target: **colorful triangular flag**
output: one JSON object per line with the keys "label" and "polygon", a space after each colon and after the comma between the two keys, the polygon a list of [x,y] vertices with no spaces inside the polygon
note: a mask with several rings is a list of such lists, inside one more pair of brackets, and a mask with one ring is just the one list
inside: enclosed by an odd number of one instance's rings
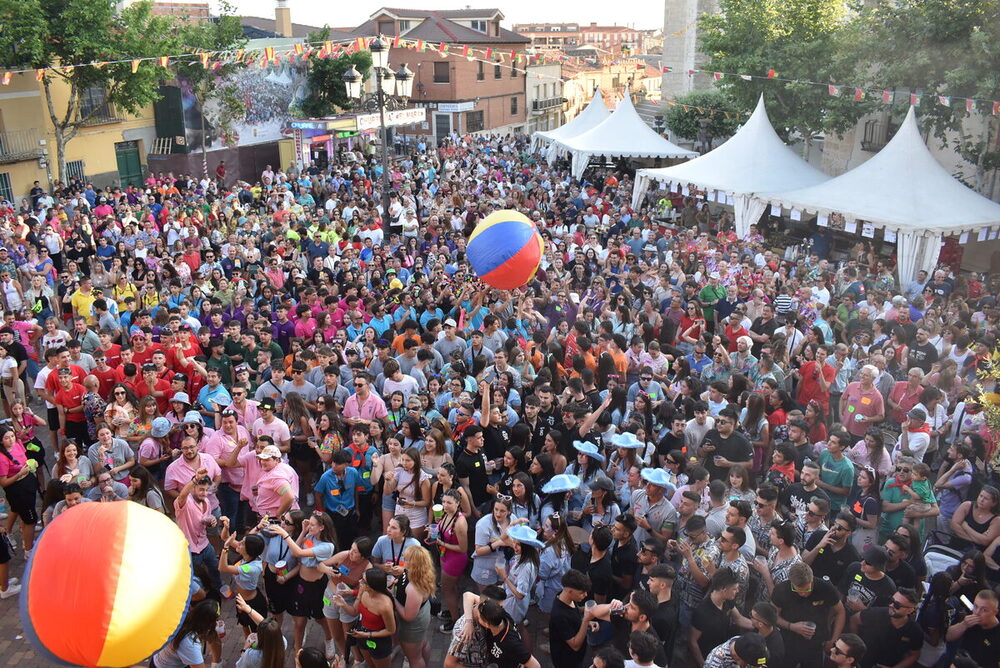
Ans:
{"label": "colorful triangular flag", "polygon": [[893,92],[887,89],[883,91],[882,98],[882,102],[885,104],[891,104],[893,101]]}
{"label": "colorful triangular flag", "polygon": [[911,93],[909,96],[910,105],[915,106],[919,105],[921,100],[922,95],[915,93]]}
{"label": "colorful triangular flag", "polygon": [[293,45],[294,52],[297,54],[300,54],[304,52],[304,45],[301,43],[297,43]]}
{"label": "colorful triangular flag", "polygon": [[8,71],[5,71],[0,79],[0,84],[6,87],[10,83],[12,76],[12,72]]}
{"label": "colorful triangular flag", "polygon": [[951,100],[950,96],[938,95],[938,101],[940,105],[950,107],[951,105]]}
{"label": "colorful triangular flag", "polygon": [[492,60],[494,50],[492,47],[488,47],[485,51],[485,59],[488,60]]}
{"label": "colorful triangular flag", "polygon": [[664,65],[661,70],[663,74],[667,73],[670,73],[672,70],[671,66]]}
{"label": "colorful triangular flag", "polygon": [[401,40],[401,35],[397,35],[393,38],[390,49],[391,48],[397,48],[400,46]]}
{"label": "colorful triangular flag", "polygon": [[131,62],[131,71],[133,74],[136,73],[139,67],[141,60],[139,59],[132,59]]}
{"label": "colorful triangular flag", "polygon": [[717,81],[720,80],[724,78],[724,74],[720,72],[713,72],[713,79]]}
{"label": "colorful triangular flag", "polygon": [[741,74],[740,77],[742,79],[747,81],[751,81],[753,76],[745,74]]}
{"label": "colorful triangular flag", "polygon": [[974,109],[974,99],[966,98],[965,102],[966,112],[971,114]]}
{"label": "colorful triangular flag", "polygon": [[830,84],[828,86],[828,94],[831,96],[839,96],[840,92],[840,87],[836,85]]}
{"label": "colorful triangular flag", "polygon": [[776,71],[773,69],[769,69],[767,74],[767,78],[772,79],[776,77]]}
{"label": "colorful triangular flag", "polygon": [[39,68],[35,70],[36,77],[36,81],[42,81],[45,75],[46,69],[44,68]]}
{"label": "colorful triangular flag", "polygon": [[444,56],[448,54],[449,50],[449,45],[444,42],[440,42],[437,48],[438,55]]}
{"label": "colorful triangular flag", "polygon": [[855,87],[853,101],[858,102],[862,101],[864,94],[864,90],[860,87]]}
{"label": "colorful triangular flag", "polygon": [[203,52],[199,54],[201,63],[205,68],[209,68],[209,62],[210,54],[207,52]]}
{"label": "colorful triangular flag", "polygon": [[159,66],[164,68],[168,67],[169,61],[169,57],[167,56],[161,56],[159,57],[158,58],[158,62]]}
{"label": "colorful triangular flag", "polygon": [[355,40],[355,46],[357,51],[365,50],[367,47],[365,38],[360,37]]}

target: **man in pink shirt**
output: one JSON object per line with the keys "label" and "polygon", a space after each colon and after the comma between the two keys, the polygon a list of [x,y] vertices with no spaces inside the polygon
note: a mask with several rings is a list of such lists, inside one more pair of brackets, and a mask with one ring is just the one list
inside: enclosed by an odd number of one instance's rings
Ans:
{"label": "man in pink shirt", "polygon": [[244,470],[238,466],[227,466],[229,453],[235,450],[240,442],[249,443],[250,434],[245,427],[239,425],[237,413],[228,408],[221,413],[221,428],[212,434],[202,446],[201,453],[212,456],[222,470],[222,477],[217,492],[222,515],[228,518],[232,527],[243,527],[249,513],[249,505],[245,502],[241,503],[241,493],[244,482]]}
{"label": "man in pink shirt", "polygon": [[[218,485],[221,481],[222,471],[218,464],[211,455],[198,452],[197,441],[192,437],[185,437],[180,445],[181,457],[170,464],[166,470],[163,488],[169,500],[177,499],[183,487],[195,474],[199,469],[204,469],[214,485]],[[207,499],[211,510],[216,517],[220,516],[218,499],[214,493],[208,492]]]}
{"label": "man in pink shirt", "polygon": [[237,420],[240,425],[249,429],[260,416],[258,409],[258,402],[248,399],[248,389],[240,384],[236,384],[230,391],[233,401],[229,408],[237,413]]}
{"label": "man in pink shirt", "polygon": [[221,578],[218,571],[218,564],[215,552],[208,538],[207,532],[209,528],[218,526],[218,520],[213,514],[209,500],[209,491],[212,481],[205,468],[199,468],[190,475],[179,491],[174,501],[175,521],[188,541],[193,565],[204,564],[216,589],[221,588]]}
{"label": "man in pink shirt", "polygon": [[291,439],[289,427],[284,421],[276,417],[275,413],[276,405],[272,398],[264,398],[259,402],[258,409],[260,417],[255,420],[250,428],[254,437],[269,435],[282,452],[287,453],[290,449],[290,443]]}
{"label": "man in pink shirt", "polygon": [[347,423],[352,426],[359,424],[370,424],[372,420],[387,417],[387,411],[384,401],[371,391],[370,378],[367,374],[362,373],[355,377],[353,382],[356,393],[346,400],[343,413]]}
{"label": "man in pink shirt", "polygon": [[[270,436],[264,435],[257,437],[254,448],[243,451],[247,443],[239,442],[237,448],[229,453],[226,465],[243,467],[244,477],[241,498],[249,502],[251,509],[259,518],[265,514],[271,517],[276,517],[290,509],[300,509],[296,495],[299,485],[298,474],[287,464],[282,461],[280,451]],[[269,455],[263,456],[266,449]],[[277,459],[273,456],[277,451]],[[287,486],[287,493],[283,488]]]}

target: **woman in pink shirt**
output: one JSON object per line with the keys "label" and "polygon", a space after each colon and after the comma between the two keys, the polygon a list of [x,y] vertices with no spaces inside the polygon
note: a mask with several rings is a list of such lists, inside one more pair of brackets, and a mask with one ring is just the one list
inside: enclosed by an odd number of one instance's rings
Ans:
{"label": "woman in pink shirt", "polygon": [[17,519],[21,519],[22,544],[26,555],[30,555],[34,541],[35,525],[39,521],[35,505],[36,497],[39,488],[37,479],[33,474],[33,469],[28,464],[28,458],[23,444],[19,442],[13,429],[4,425],[0,430],[0,484],[3,488],[11,511],[5,522],[6,533],[9,533]]}

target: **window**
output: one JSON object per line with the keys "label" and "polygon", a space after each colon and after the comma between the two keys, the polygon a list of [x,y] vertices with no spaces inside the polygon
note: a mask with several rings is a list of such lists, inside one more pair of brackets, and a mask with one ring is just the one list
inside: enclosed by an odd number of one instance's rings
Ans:
{"label": "window", "polygon": [[516,78],[518,74],[517,68],[516,67],[512,65],[510,69],[510,78]]}
{"label": "window", "polygon": [[107,102],[106,92],[103,87],[95,86],[85,88],[81,93],[79,109],[80,117],[87,122],[97,122],[115,119],[111,105]]}
{"label": "window", "polygon": [[15,200],[12,191],[11,182],[9,173],[0,173],[0,199],[5,199],[13,204]]}
{"label": "window", "polygon": [[446,60],[442,62],[434,62],[433,79],[433,83],[448,83],[450,80],[450,75],[449,64]]}
{"label": "window", "polygon": [[402,34],[408,31],[411,27],[411,20],[399,20],[398,23],[399,29],[399,33]]}
{"label": "window", "polygon": [[380,20],[377,24],[377,29],[379,34],[386,35],[396,35],[396,26],[394,21],[390,20]]}
{"label": "window", "polygon": [[510,111],[511,115],[518,115],[518,99],[516,96],[510,98]]}
{"label": "window", "polygon": [[67,162],[66,167],[67,177],[71,179],[75,177],[80,181],[86,181],[84,161],[82,160],[73,161]]}
{"label": "window", "polygon": [[494,78],[499,80],[502,76],[502,70],[501,65],[498,61],[494,66]]}
{"label": "window", "polygon": [[466,112],[466,132],[478,132],[484,130],[484,112],[480,110],[481,111],[472,111]]}
{"label": "window", "polygon": [[487,21],[483,20],[470,20],[470,26],[472,29],[482,33],[487,33]]}
{"label": "window", "polygon": [[476,81],[485,81],[485,66],[484,62],[480,60],[481,61],[477,61],[477,68]]}

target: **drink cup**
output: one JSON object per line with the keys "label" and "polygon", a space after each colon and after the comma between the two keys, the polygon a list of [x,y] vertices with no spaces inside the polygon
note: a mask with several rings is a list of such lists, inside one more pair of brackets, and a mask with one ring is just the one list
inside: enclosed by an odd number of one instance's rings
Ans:
{"label": "drink cup", "polygon": [[444,513],[442,504],[434,504],[431,509],[433,518],[437,523],[443,517]]}
{"label": "drink cup", "polygon": [[351,591],[351,587],[345,583],[341,582],[336,585],[337,593],[343,596],[349,594]]}
{"label": "drink cup", "polygon": [[429,533],[429,537],[432,542],[438,540],[439,530],[439,526],[437,523],[433,523],[428,526]]}
{"label": "drink cup", "polygon": [[713,456],[713,463],[717,466],[721,463],[722,457],[723,456],[715,455],[717,456]]}
{"label": "drink cup", "polygon": [[585,609],[590,610],[594,608],[597,604],[596,601],[592,600],[587,600],[585,604]]}

